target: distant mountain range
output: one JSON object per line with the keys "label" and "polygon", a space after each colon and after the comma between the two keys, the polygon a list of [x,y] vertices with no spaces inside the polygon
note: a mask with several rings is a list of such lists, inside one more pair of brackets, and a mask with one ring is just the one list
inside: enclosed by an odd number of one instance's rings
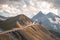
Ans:
{"label": "distant mountain range", "polygon": [[10,17],[5,17],[0,15],[0,20],[5,20],[9,18]]}
{"label": "distant mountain range", "polygon": [[56,16],[55,14],[50,12],[46,15],[45,15],[40,11],[39,13],[32,18],[33,19],[35,23],[39,23],[43,25],[44,27],[49,29],[50,30],[54,30],[52,31],[59,32],[60,34],[60,18],[57,14]]}

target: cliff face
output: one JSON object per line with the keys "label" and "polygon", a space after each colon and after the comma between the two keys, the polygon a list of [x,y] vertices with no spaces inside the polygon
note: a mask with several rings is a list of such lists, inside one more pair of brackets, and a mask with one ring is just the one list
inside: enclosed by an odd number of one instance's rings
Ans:
{"label": "cliff face", "polygon": [[[32,20],[25,16],[26,15],[20,14],[22,15],[19,15],[15,17],[7,19],[7,20],[2,23],[0,28],[1,28],[6,31],[0,33],[0,40],[56,40],[56,37],[47,30],[49,29],[44,28],[42,25],[38,24],[33,24]],[[16,28],[20,28],[18,29],[16,31]],[[10,30],[12,31],[9,31]]]}

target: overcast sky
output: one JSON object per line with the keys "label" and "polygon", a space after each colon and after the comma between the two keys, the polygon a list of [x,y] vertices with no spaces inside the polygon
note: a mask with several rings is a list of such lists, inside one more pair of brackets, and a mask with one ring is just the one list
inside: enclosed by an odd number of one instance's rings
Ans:
{"label": "overcast sky", "polygon": [[[22,13],[28,15],[29,15],[29,17],[31,17],[32,13],[33,14],[35,15],[40,11],[41,11],[45,14],[48,14],[46,13],[51,12],[57,14],[57,15],[60,14],[60,0],[0,0],[0,15],[7,16],[14,16],[18,15]],[[30,16],[29,14],[31,14]]]}

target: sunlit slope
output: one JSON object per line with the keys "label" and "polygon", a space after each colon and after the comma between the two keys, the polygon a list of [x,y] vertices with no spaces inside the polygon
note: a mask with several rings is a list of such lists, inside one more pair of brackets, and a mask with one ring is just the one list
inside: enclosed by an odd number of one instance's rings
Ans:
{"label": "sunlit slope", "polygon": [[27,27],[27,28],[21,30],[20,34],[21,32],[21,36],[22,35],[28,40],[56,40],[54,36],[46,29],[41,26],[42,25],[37,24],[36,25],[32,25]]}
{"label": "sunlit slope", "polygon": [[[5,38],[6,37],[6,39],[9,37],[4,36],[6,35],[6,34],[11,38],[11,40],[13,39],[14,40],[14,38],[18,40],[56,40],[56,37],[48,31],[49,30],[44,28],[39,24],[33,24],[35,25],[26,26],[25,28],[21,28],[21,29],[13,32],[9,32],[4,34],[0,35],[1,36],[0,39],[2,38],[3,39],[1,40],[6,40],[4,39],[3,38],[4,37]],[[10,35],[8,35],[8,34],[9,34]],[[9,39],[9,40],[10,40],[10,39]]]}

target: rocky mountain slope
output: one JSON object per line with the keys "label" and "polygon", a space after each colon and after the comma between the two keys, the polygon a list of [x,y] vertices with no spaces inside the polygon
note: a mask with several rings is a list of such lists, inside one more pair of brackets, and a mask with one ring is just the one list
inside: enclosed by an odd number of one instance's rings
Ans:
{"label": "rocky mountain slope", "polygon": [[[1,36],[0,39],[3,40],[57,40],[55,36],[48,31],[48,30],[44,28],[39,24],[34,24],[36,25],[25,26],[27,27],[13,32],[10,32],[3,34],[0,35]],[[8,36],[8,37],[7,38],[7,36]],[[4,38],[6,39],[3,39]]]}
{"label": "rocky mountain slope", "polygon": [[[49,31],[49,30],[45,28],[40,24],[33,24],[32,20],[25,16],[25,15],[22,14],[15,17],[11,18],[10,18],[3,22],[0,27],[0,28],[4,31],[0,32],[0,40],[57,40],[57,37],[55,36],[50,32]],[[18,29],[16,31],[16,28],[20,28]],[[10,30],[12,31],[9,31]]]}
{"label": "rocky mountain slope", "polygon": [[[46,15],[45,15],[41,12],[40,12],[32,18],[34,21],[34,22],[39,23],[40,23],[47,28],[54,31],[59,32],[60,32],[59,29],[60,31],[60,17],[50,12]],[[39,16],[39,17],[38,18],[38,16]],[[41,16],[42,16],[42,17],[41,18]]]}
{"label": "rocky mountain slope", "polygon": [[[15,28],[20,28],[22,26],[25,26],[32,23],[32,20],[25,16],[26,15],[20,14],[22,15],[19,15],[15,17],[10,18],[5,21],[2,23],[1,22],[1,27],[0,28],[4,28],[2,29],[7,30]],[[18,27],[19,25],[20,27]],[[6,26],[6,27],[5,28],[5,26]]]}

